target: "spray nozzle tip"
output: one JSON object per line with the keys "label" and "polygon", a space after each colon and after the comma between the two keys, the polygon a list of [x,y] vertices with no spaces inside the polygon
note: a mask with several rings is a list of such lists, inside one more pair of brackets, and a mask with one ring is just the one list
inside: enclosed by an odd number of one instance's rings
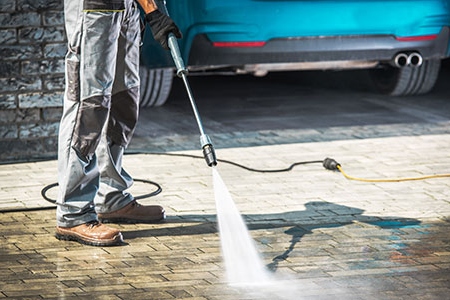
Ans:
{"label": "spray nozzle tip", "polygon": [[217,161],[214,149],[212,145],[213,144],[208,144],[203,147],[203,154],[207,164],[210,167],[216,166],[217,165]]}

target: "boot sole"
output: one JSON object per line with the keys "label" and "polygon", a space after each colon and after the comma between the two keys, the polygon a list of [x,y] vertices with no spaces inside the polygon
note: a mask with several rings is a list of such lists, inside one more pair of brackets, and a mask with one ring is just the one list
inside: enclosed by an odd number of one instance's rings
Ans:
{"label": "boot sole", "polygon": [[56,232],[55,237],[59,240],[71,241],[75,241],[80,243],[82,244],[94,246],[116,246],[122,244],[123,244],[123,238],[121,233],[120,233],[109,240],[96,240],[80,237],[82,236],[75,235],[63,234]]}

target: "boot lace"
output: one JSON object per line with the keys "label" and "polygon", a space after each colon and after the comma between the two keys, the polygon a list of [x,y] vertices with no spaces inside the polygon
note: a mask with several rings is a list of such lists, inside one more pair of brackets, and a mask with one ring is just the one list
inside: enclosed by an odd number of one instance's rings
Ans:
{"label": "boot lace", "polygon": [[90,230],[91,229],[97,226],[101,225],[101,223],[97,220],[92,220],[94,221],[87,222],[86,225],[89,226]]}

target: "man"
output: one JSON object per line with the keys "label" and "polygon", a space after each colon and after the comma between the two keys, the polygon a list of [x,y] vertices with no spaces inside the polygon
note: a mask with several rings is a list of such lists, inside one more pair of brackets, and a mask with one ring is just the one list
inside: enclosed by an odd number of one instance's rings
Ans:
{"label": "man", "polygon": [[[66,30],[68,41],[68,51],[66,57],[66,85],[63,114],[60,125],[58,157],[58,176],[59,190],[56,215],[57,223],[55,236],[61,240],[72,240],[95,246],[108,246],[123,243],[123,237],[119,230],[106,226],[102,222],[139,222],[146,223],[159,221],[165,219],[165,210],[159,205],[145,206],[138,204],[130,194],[125,191],[132,185],[133,180],[122,167],[122,158],[133,134],[138,119],[139,95],[139,70],[140,14],[135,0],[65,0],[64,5]],[[149,25],[155,38],[166,50],[168,34],[173,33],[181,39],[181,33],[173,21],[160,11],[153,0],[137,0],[145,13],[145,18]]]}

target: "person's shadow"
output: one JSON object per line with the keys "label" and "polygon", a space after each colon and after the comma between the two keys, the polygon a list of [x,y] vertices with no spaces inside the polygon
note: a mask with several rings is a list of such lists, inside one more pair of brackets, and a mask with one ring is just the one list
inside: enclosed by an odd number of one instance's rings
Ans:
{"label": "person's shadow", "polygon": [[[290,235],[290,246],[282,253],[273,258],[271,263],[266,266],[271,270],[276,271],[280,262],[287,259],[296,246],[306,234],[312,234],[314,229],[323,228],[331,228],[344,226],[356,222],[361,222],[379,227],[385,229],[397,229],[419,225],[421,223],[418,219],[395,217],[383,217],[363,215],[364,210],[354,207],[347,206],[324,201],[313,201],[305,204],[306,210],[269,214],[249,214],[243,215],[249,230],[264,229],[269,229],[291,227],[283,233]],[[176,227],[170,226],[145,230],[123,231],[124,239],[130,239],[148,236],[169,236],[217,233],[216,215],[199,215],[185,215],[168,217],[165,223],[178,223],[183,224]],[[197,223],[191,226],[186,226],[186,223]]]}
{"label": "person's shadow", "polygon": [[[323,228],[330,228],[344,226],[356,222],[361,222],[379,227],[385,229],[397,229],[419,225],[421,223],[419,220],[410,218],[369,216],[363,215],[364,210],[358,208],[340,205],[328,202],[314,201],[314,202],[305,203],[306,211],[288,213],[292,217],[296,216],[301,218],[301,215],[322,215],[329,216],[329,222],[321,222],[320,224],[306,225],[301,225],[301,222],[285,231],[285,233],[291,236],[290,244],[286,251],[272,259],[272,263],[268,264],[268,268],[273,271],[277,270],[279,262],[286,260],[294,249],[296,245],[302,238],[305,234],[312,234],[314,229]],[[333,219],[332,213],[335,213],[336,220]]]}

